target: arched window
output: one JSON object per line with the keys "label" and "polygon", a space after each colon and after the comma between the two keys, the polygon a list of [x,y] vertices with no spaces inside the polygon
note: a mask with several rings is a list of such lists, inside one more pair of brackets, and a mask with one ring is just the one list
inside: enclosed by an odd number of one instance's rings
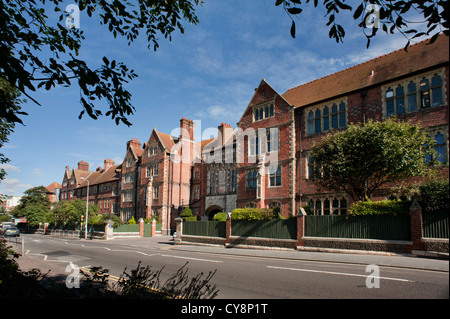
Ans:
{"label": "arched window", "polygon": [[436,156],[436,160],[444,164],[446,163],[445,152],[445,141],[444,136],[442,133],[438,132],[435,136],[435,146]]}
{"label": "arched window", "polygon": [[404,91],[403,86],[399,85],[396,89],[395,96],[396,94],[396,114],[402,114],[405,112],[404,101]]}
{"label": "arched window", "polygon": [[386,114],[388,117],[393,115],[395,114],[394,109],[394,92],[391,87],[386,92],[385,96],[386,100]]}
{"label": "arched window", "polygon": [[442,104],[442,83],[441,78],[440,76],[436,74],[431,80],[432,100],[432,105],[434,106],[438,106]]}
{"label": "arched window", "polygon": [[323,211],[324,215],[330,215],[330,201],[327,197],[327,200],[326,198],[323,204]]}
{"label": "arched window", "polygon": [[328,131],[329,129],[329,108],[326,106],[323,111],[323,131]]}
{"label": "arched window", "polygon": [[420,83],[420,89],[421,107],[423,108],[427,108],[431,106],[430,101],[430,91],[429,80],[425,78],[424,77]]}
{"label": "arched window", "polygon": [[314,115],[313,111],[310,111],[308,115],[308,134],[314,134]]}
{"label": "arched window", "polygon": [[334,129],[338,129],[338,108],[336,104],[333,104],[332,107],[332,128]]}
{"label": "arched window", "polygon": [[409,112],[418,110],[417,109],[417,104],[416,89],[416,85],[415,83],[411,81],[408,85],[407,87],[408,97],[407,95],[408,103],[408,110]]}
{"label": "arched window", "polygon": [[320,133],[321,131],[321,113],[320,109],[317,109],[315,112],[315,133]]}

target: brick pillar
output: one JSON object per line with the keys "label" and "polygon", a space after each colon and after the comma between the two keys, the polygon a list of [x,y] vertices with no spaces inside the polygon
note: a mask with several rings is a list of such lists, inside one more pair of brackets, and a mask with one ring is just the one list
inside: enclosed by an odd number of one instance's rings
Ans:
{"label": "brick pillar", "polygon": [[176,218],[175,217],[176,227],[176,236],[174,239],[174,244],[181,244],[182,240],[183,224],[183,219],[180,217]]}
{"label": "brick pillar", "polygon": [[423,231],[422,209],[416,200],[414,199],[413,203],[410,208],[410,215],[411,239],[412,243],[411,250],[427,250],[423,241],[422,243]]}
{"label": "brick pillar", "polygon": [[298,216],[297,214],[297,243],[294,245],[299,246],[304,246],[305,244],[305,242],[303,238],[305,235],[305,225],[306,213],[305,211],[301,206],[300,209]]}
{"label": "brick pillar", "polygon": [[139,235],[140,237],[144,237],[144,220],[145,219],[141,218],[139,220]]}
{"label": "brick pillar", "polygon": [[231,236],[232,232],[231,223],[231,212],[229,212],[227,213],[226,226],[226,233],[225,246],[231,242]]}
{"label": "brick pillar", "polygon": [[154,237],[156,232],[156,221],[153,219],[152,218],[151,225],[151,237]]}

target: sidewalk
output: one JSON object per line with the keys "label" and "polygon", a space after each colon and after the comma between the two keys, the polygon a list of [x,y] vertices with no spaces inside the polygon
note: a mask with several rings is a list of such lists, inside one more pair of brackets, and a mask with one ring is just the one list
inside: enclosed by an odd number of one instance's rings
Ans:
{"label": "sidewalk", "polygon": [[200,253],[241,256],[249,257],[272,258],[322,262],[347,263],[367,265],[372,264],[383,266],[427,270],[449,272],[449,260],[420,257],[414,255],[406,254],[378,253],[362,251],[349,251],[344,253],[343,251],[333,252],[329,250],[325,252],[306,251],[308,250],[299,251],[291,249],[285,249],[265,247],[237,247],[227,248],[217,245],[201,245],[185,242],[181,245],[173,245],[173,241],[172,236],[157,236],[153,237],[143,238],[113,239],[114,243],[146,248],[164,247],[173,251],[186,251]]}

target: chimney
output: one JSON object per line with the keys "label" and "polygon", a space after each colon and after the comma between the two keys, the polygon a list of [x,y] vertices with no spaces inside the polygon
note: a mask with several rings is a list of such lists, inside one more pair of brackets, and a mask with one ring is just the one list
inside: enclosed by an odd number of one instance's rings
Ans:
{"label": "chimney", "polygon": [[78,169],[81,170],[85,171],[89,171],[89,163],[83,161],[79,161],[81,162],[78,162]]}
{"label": "chimney", "polygon": [[192,120],[190,118],[189,120],[184,117],[180,120],[180,138],[182,139],[186,139],[192,141],[194,140],[194,124]]}
{"label": "chimney", "polygon": [[69,166],[67,166],[69,165],[65,166],[65,170],[68,171],[69,171]]}
{"label": "chimney", "polygon": [[132,140],[128,141],[127,144],[127,149],[130,145],[134,150],[139,150],[141,147],[141,142],[139,142],[137,138],[132,138]]}
{"label": "chimney", "polygon": [[113,160],[109,159],[105,159],[104,164],[104,169],[105,171],[116,164],[115,163]]}
{"label": "chimney", "polygon": [[232,135],[234,131],[234,130],[231,126],[226,123],[221,123],[221,124],[218,128],[218,138],[220,142],[221,140],[221,145],[224,145]]}

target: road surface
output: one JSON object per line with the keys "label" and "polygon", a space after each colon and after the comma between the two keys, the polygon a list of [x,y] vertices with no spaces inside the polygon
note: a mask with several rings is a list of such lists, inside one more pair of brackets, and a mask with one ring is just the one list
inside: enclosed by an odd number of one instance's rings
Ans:
{"label": "road surface", "polygon": [[44,271],[51,269],[52,274],[70,275],[64,271],[70,262],[79,267],[102,266],[108,270],[111,275],[119,276],[125,268],[129,270],[136,267],[140,261],[145,265],[151,265],[154,270],[164,267],[163,275],[168,277],[188,262],[189,274],[193,276],[201,272],[206,273],[217,270],[211,282],[219,288],[218,299],[339,299],[343,298],[384,299],[428,299],[449,299],[449,283],[448,260],[436,260],[413,257],[352,255],[342,254],[309,253],[294,251],[268,251],[231,248],[191,246],[174,246],[171,237],[115,239],[110,241],[98,240],[77,240],[38,235],[23,234],[25,256],[18,259],[22,269],[36,267]]}

